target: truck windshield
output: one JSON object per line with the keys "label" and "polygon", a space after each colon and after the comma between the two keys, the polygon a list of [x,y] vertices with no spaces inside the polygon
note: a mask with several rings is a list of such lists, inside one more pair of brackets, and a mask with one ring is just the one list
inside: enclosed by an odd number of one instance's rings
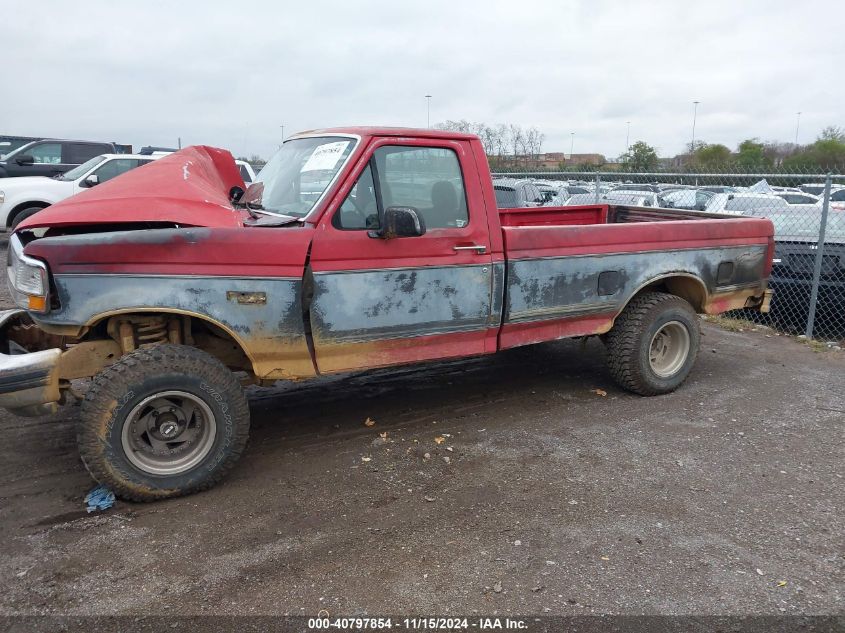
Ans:
{"label": "truck windshield", "polygon": [[299,218],[306,216],[316,204],[348,159],[357,142],[351,138],[325,136],[293,139],[284,143],[282,147],[262,169],[256,181],[262,183],[263,189],[259,187],[260,201],[252,199],[252,187],[243,200],[251,205],[260,202],[260,209],[273,213]]}
{"label": "truck windshield", "polygon": [[68,181],[72,181],[82,176],[90,170],[105,160],[105,156],[95,156],[84,163],[62,174],[55,176],[55,180]]}

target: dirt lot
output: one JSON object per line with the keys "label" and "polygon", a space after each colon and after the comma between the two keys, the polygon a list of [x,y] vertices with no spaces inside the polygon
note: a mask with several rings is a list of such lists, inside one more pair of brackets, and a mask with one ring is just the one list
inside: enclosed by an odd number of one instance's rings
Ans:
{"label": "dirt lot", "polygon": [[201,495],[147,505],[120,502],[105,514],[85,515],[81,498],[93,485],[77,456],[74,436],[79,407],[70,407],[49,419],[0,419],[0,614],[317,614],[377,614],[518,613],[827,614],[843,612],[845,532],[845,433],[845,352],[816,352],[796,341],[759,332],[729,332],[705,324],[702,354],[691,380],[675,394],[649,399],[626,394],[610,383],[600,342],[561,342],[517,350],[489,358],[357,375],[252,391],[252,447],[225,483]]}

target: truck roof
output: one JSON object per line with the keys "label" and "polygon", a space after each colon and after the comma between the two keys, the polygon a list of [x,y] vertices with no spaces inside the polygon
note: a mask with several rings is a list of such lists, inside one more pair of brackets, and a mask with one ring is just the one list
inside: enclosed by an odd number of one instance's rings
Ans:
{"label": "truck roof", "polygon": [[350,127],[322,128],[298,132],[289,138],[295,138],[303,136],[340,134],[355,135],[363,137],[396,136],[410,136],[414,137],[465,140],[477,138],[474,134],[422,128],[390,127],[364,126],[354,126]]}

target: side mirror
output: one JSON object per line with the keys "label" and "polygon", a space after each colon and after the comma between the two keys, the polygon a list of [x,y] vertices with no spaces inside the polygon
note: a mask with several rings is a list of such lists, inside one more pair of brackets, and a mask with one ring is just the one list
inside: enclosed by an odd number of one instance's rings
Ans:
{"label": "side mirror", "polygon": [[427,231],[423,220],[419,215],[417,209],[410,207],[389,207],[384,211],[384,215],[381,228],[376,231],[371,231],[367,234],[372,238],[389,239],[404,237],[415,237],[422,236]]}
{"label": "side mirror", "polygon": [[238,203],[246,191],[242,188],[236,185],[231,188],[229,192],[229,199],[232,204]]}
{"label": "side mirror", "polygon": [[95,174],[91,174],[84,179],[80,184],[80,186],[88,188],[95,186],[99,183],[99,177]]}
{"label": "side mirror", "polygon": [[18,156],[15,161],[19,166],[28,165],[32,165],[34,162],[34,157],[30,155],[24,154],[25,155]]}

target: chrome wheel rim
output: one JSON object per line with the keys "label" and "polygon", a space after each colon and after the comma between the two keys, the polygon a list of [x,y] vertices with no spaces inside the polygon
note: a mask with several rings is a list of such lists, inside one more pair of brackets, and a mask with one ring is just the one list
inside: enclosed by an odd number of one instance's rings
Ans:
{"label": "chrome wheel rim", "polygon": [[175,475],[191,470],[206,457],[211,450],[216,436],[215,418],[209,406],[200,397],[187,392],[174,390],[157,393],[146,398],[134,407],[128,416],[122,430],[122,447],[127,458],[134,466],[147,473],[157,475]]}
{"label": "chrome wheel rim", "polygon": [[649,349],[649,360],[652,371],[661,378],[671,377],[682,368],[688,357],[690,349],[690,334],[685,325],[678,321],[670,321],[665,324],[656,332],[651,341]]}

